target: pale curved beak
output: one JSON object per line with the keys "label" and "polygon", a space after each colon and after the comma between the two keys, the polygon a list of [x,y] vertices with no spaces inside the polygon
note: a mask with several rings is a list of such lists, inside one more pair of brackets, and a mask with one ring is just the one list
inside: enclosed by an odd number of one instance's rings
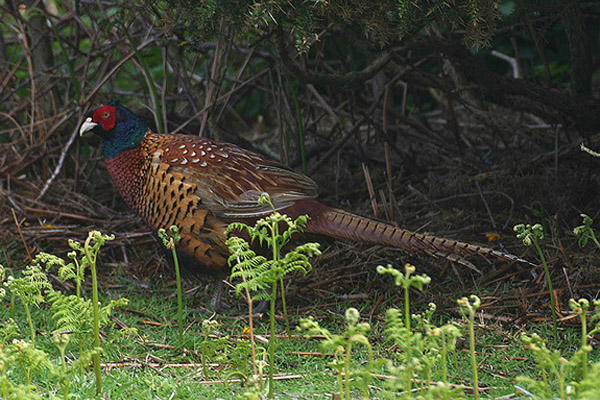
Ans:
{"label": "pale curved beak", "polygon": [[95,128],[98,124],[99,123],[92,122],[92,118],[90,117],[88,117],[83,123],[80,128],[79,133],[81,137],[84,133],[89,131]]}

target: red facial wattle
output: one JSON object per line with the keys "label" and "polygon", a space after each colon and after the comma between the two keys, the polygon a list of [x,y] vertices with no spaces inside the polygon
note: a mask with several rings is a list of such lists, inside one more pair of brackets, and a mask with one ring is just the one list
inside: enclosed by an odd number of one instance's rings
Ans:
{"label": "red facial wattle", "polygon": [[101,124],[102,128],[106,131],[108,131],[114,128],[116,120],[116,111],[115,107],[106,105],[94,111],[92,118],[93,121]]}

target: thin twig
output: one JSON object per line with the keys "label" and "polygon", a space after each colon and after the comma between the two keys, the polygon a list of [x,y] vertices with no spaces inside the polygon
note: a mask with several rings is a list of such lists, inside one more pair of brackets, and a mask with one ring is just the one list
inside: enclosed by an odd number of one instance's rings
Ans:
{"label": "thin twig", "polygon": [[497,227],[490,208],[481,188],[478,182],[476,182],[476,186],[478,190],[479,195],[485,207],[492,226],[497,233]]}
{"label": "thin twig", "polygon": [[33,259],[30,251],[21,229],[21,223],[18,221],[14,208],[10,208],[13,216],[14,222],[27,254],[29,260],[32,261]]}
{"label": "thin twig", "polygon": [[375,217],[377,217],[379,213],[376,196],[374,190],[372,181],[368,167],[363,163],[362,162],[363,175],[364,173],[365,180],[367,187],[372,208]]}

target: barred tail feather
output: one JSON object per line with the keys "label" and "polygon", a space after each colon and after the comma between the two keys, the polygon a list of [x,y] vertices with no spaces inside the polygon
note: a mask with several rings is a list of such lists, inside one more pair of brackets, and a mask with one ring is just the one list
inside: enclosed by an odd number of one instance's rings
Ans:
{"label": "barred tail feather", "polygon": [[491,256],[508,261],[529,262],[511,254],[505,253],[483,246],[408,231],[391,225],[355,215],[339,209],[324,208],[321,204],[321,208],[312,213],[306,231],[312,233],[322,234],[344,239],[382,244],[411,251],[419,251],[460,263],[479,272],[474,265],[461,256],[470,254],[478,254],[484,256]]}

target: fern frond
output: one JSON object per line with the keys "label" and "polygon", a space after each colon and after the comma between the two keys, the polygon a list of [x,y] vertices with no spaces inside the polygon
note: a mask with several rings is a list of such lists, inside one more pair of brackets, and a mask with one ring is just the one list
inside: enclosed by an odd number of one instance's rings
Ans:
{"label": "fern frond", "polygon": [[[87,346],[92,342],[91,336],[93,332],[93,310],[91,300],[73,295],[65,295],[63,292],[53,291],[47,295],[48,300],[51,304],[50,309],[52,313],[52,319],[55,323],[55,333],[60,332],[70,332],[75,342]],[[108,323],[113,312],[116,307],[123,306],[128,303],[128,299],[122,298],[117,300],[112,300],[105,306],[100,308],[99,313],[99,323],[103,325]]]}
{"label": "fern frond", "polygon": [[21,337],[22,335],[16,322],[12,318],[8,318],[8,320],[3,321],[0,327],[0,348],[4,344],[9,342],[13,339]]}
{"label": "fern frond", "polygon": [[42,295],[43,291],[52,289],[51,285],[48,281],[46,274],[41,269],[39,265],[34,264],[26,267],[22,272],[22,277],[16,278],[13,276],[8,276],[6,280],[5,285],[7,288],[24,302],[38,306],[44,299]]}
{"label": "fern frond", "polygon": [[48,295],[48,299],[51,304],[50,309],[52,313],[52,318],[55,323],[55,332],[73,332],[75,337],[86,336],[92,332],[92,305],[90,299],[86,299],[72,295],[67,295],[58,291],[54,291]]}
{"label": "fern frond", "polygon": [[239,232],[247,231],[248,233],[251,228],[251,227],[244,223],[238,222],[231,222],[226,229],[225,233],[228,235],[234,231],[241,231]]}
{"label": "fern frond", "polygon": [[405,341],[406,337],[406,327],[404,321],[404,316],[402,311],[395,308],[391,308],[386,311],[386,319],[384,327],[384,334],[390,339],[397,343]]}
{"label": "fern frond", "polygon": [[308,257],[312,257],[317,256],[321,254],[321,252],[319,249],[320,245],[319,243],[309,242],[311,243],[307,243],[297,246],[294,252],[306,254]]}

